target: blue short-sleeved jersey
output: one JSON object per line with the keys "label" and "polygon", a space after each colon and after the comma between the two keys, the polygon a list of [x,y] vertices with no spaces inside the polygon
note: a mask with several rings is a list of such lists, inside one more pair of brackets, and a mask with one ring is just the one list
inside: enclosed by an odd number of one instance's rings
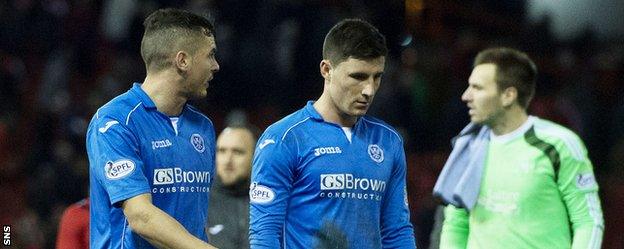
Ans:
{"label": "blue short-sleeved jersey", "polygon": [[100,108],[92,119],[87,132],[87,150],[90,166],[90,196],[91,200],[90,219],[90,248],[153,248],[149,243],[131,230],[121,208],[120,202],[140,194],[151,193],[153,204],[177,220],[193,235],[207,242],[204,226],[207,219],[207,212],[209,192],[214,172],[215,152],[215,134],[212,122],[205,116],[189,105],[185,105],[179,118],[177,132],[172,125],[169,117],[157,110],[155,104],[136,82],[130,90],[112,100]]}
{"label": "blue short-sleeved jersey", "polygon": [[254,155],[250,193],[250,248],[415,248],[413,228],[410,224],[405,185],[406,165],[402,141],[398,133],[381,121],[365,116],[359,119],[353,128],[350,142],[340,126],[325,122],[313,106],[313,102],[308,102],[307,106],[269,127],[260,138]]}

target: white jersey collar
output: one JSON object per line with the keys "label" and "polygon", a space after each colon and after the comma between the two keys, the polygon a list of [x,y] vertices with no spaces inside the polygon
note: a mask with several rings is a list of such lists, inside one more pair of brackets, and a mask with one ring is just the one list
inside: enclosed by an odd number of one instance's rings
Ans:
{"label": "white jersey collar", "polygon": [[533,125],[537,119],[537,117],[533,116],[529,116],[525,122],[519,127],[515,130],[509,133],[501,135],[497,135],[492,132],[494,131],[490,131],[490,139],[492,142],[501,143],[505,143],[524,135]]}

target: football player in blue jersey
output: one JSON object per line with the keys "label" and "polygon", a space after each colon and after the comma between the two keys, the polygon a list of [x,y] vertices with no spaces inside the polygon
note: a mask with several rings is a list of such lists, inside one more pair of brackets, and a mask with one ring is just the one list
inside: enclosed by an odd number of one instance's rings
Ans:
{"label": "football player in blue jersey", "polygon": [[409,220],[409,212],[406,194],[406,164],[402,138],[392,127],[377,119],[365,115],[379,87],[384,68],[387,49],[384,36],[372,25],[360,19],[346,19],[335,25],[326,36],[323,47],[323,59],[320,63],[320,72],[324,80],[324,90],[318,101],[309,101],[305,107],[270,126],[260,138],[254,155],[250,191],[250,247],[255,248],[415,248],[414,232]]}
{"label": "football player in blue jersey", "polygon": [[208,84],[219,68],[215,55],[216,46],[213,25],[206,19],[190,12],[173,9],[160,9],[149,15],[144,22],[145,30],[141,45],[141,54],[145,63],[147,74],[143,83],[137,83],[127,92],[115,98],[100,108],[92,119],[87,132],[87,149],[90,166],[90,194],[91,200],[90,221],[90,248],[214,248],[207,243],[207,237],[204,229],[207,218],[208,197],[215,169],[215,134],[212,122],[204,115],[186,102],[190,99],[206,97]]}

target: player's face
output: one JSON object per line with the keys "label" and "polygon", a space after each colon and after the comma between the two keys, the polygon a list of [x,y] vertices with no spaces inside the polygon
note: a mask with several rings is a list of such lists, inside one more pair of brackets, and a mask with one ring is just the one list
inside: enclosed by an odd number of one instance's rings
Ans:
{"label": "player's face", "polygon": [[252,134],[247,129],[231,128],[226,128],[219,136],[217,140],[217,152],[216,156],[217,174],[224,185],[228,186],[249,178],[253,153],[254,143]]}
{"label": "player's face", "polygon": [[187,90],[190,99],[194,99],[206,97],[207,93],[207,89],[209,85],[209,81],[213,79],[214,74],[219,70],[219,65],[215,57],[216,49],[215,37],[211,36],[202,39],[200,47],[194,55],[192,55],[192,67],[189,72],[189,80],[187,86]]}
{"label": "player's face", "polygon": [[357,59],[350,57],[337,65],[332,65],[328,79],[329,94],[336,110],[340,116],[356,117],[363,116],[367,112],[380,85],[381,77],[385,67],[385,57],[381,56],[377,58],[366,60]]}
{"label": "player's face", "polygon": [[495,80],[496,72],[496,64],[482,64],[475,67],[474,68],[469,78],[469,86],[462,95],[462,101],[466,102],[469,109],[469,114],[472,122],[479,124],[490,125],[495,122],[501,117],[504,112],[501,90],[500,92]]}

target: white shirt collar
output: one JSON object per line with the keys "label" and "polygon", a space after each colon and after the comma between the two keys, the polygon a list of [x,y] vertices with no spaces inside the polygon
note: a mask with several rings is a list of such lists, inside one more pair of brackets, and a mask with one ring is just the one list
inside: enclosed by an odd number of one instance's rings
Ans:
{"label": "white shirt collar", "polygon": [[490,140],[493,142],[501,143],[505,143],[515,139],[516,138],[520,136],[523,136],[532,126],[537,118],[538,117],[533,116],[529,116],[525,122],[519,127],[515,130],[509,133],[501,135],[497,135],[492,132],[494,131],[490,131]]}

